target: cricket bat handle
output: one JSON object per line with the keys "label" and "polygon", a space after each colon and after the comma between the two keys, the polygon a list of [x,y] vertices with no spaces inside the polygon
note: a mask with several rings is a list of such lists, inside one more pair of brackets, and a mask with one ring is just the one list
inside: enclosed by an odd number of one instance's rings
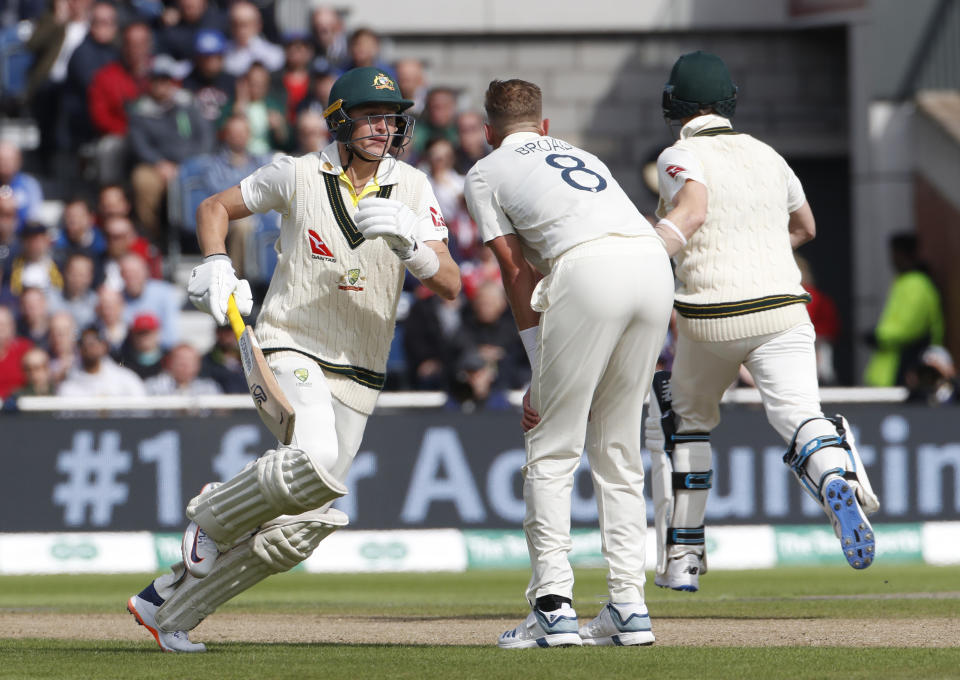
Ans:
{"label": "cricket bat handle", "polygon": [[227,316],[237,339],[239,340],[245,329],[245,324],[238,308],[233,294],[231,294],[228,299]]}

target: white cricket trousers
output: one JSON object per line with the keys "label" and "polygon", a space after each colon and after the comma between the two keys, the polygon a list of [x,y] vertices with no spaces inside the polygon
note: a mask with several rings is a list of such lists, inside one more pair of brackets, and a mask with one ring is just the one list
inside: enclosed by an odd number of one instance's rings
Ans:
{"label": "white cricket trousers", "polygon": [[671,380],[672,406],[677,419],[677,432],[711,432],[720,422],[719,404],[723,394],[737,377],[740,364],[745,365],[754,380],[771,425],[788,445],[799,425],[806,419],[823,416],[820,403],[814,342],[815,334],[811,323],[803,323],[784,332],[720,342],[699,342],[679,335]]}
{"label": "white cricket trousers", "polygon": [[526,510],[524,525],[533,574],[525,596],[532,606],[537,598],[549,594],[572,598],[574,575],[569,563],[571,494],[576,470],[586,446],[597,503],[604,558],[608,565],[608,588],[613,602],[643,602],[646,524],[641,453],[641,416],[644,400],[665,336],[672,306],[674,286],[669,260],[658,236],[608,237],[577,245],[556,259],[551,273],[538,286],[531,305],[541,313],[538,335],[541,362],[531,381],[531,405],[540,414],[540,423],[525,434],[527,461],[523,469]]}
{"label": "white cricket trousers", "polygon": [[293,437],[290,446],[305,451],[315,463],[321,465],[339,481],[343,483],[360,445],[368,416],[347,406],[332,396],[323,371],[317,363],[305,355],[290,351],[267,354],[267,362],[277,379],[281,389],[295,411],[296,417]]}

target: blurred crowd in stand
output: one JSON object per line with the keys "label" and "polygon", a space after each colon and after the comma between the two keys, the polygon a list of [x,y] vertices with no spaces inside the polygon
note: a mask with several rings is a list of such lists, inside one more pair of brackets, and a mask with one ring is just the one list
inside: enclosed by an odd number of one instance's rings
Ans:
{"label": "blurred crowd in stand", "polygon": [[[409,276],[389,364],[387,389],[447,391],[451,409],[506,408],[506,392],[524,387],[530,371],[490,252],[481,245],[463,200],[464,174],[488,151],[479,104],[449,84],[430,82],[428,65],[411,58],[391,59],[391,44],[368,27],[349,25],[349,16],[305,0],[126,0],[9,0],[0,10],[0,55],[3,79],[0,109],[5,131],[0,140],[0,402],[14,410],[18,395],[74,395],[204,394],[247,391],[231,329],[217,329],[201,340],[184,331],[185,296],[175,268],[178,257],[197,255],[194,210],[202,198],[233,185],[278,153],[298,155],[321,150],[330,140],[323,115],[331,86],[338,76],[354,66],[376,66],[396,79],[404,97],[414,100],[415,135],[405,159],[428,174],[450,231],[450,250],[463,271],[464,293],[454,302],[441,301]],[[911,354],[893,374],[900,385],[913,378],[919,394],[933,377],[910,372],[919,362],[953,376],[952,361],[942,346],[943,325],[909,329],[917,338],[889,333],[894,313],[886,311],[872,338],[879,352],[898,354],[907,345]],[[239,275],[248,278],[261,298],[275,262],[276,215],[255,216],[231,225],[228,249]],[[835,382],[831,349],[841,331],[835,308],[808,277],[824,384]],[[670,368],[673,332],[661,356],[661,366]]]}

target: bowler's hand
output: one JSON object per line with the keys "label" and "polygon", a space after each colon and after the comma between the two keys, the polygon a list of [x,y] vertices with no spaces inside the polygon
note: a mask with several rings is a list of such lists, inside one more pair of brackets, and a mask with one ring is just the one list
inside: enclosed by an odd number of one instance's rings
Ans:
{"label": "bowler's hand", "polygon": [[523,397],[522,402],[523,411],[521,421],[522,427],[525,433],[540,423],[540,417],[537,411],[533,409],[530,403],[530,389],[528,388]]}

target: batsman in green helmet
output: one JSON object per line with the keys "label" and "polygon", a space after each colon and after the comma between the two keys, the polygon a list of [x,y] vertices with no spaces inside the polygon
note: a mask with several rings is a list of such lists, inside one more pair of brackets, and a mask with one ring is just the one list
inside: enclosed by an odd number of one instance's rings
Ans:
{"label": "batsman in green helmet", "polygon": [[257,214],[278,212],[281,219],[277,262],[256,323],[256,336],[279,388],[296,413],[291,441],[274,443],[258,458],[220,483],[208,483],[187,505],[180,561],[126,602],[129,611],[166,652],[203,652],[205,645],[189,640],[188,632],[223,603],[272,574],[288,570],[306,559],[327,535],[348,523],[347,515],[329,506],[347,491],[344,483],[383,385],[399,299],[408,271],[432,292],[448,300],[456,299],[461,287],[460,273],[447,248],[447,227],[426,174],[396,158],[409,141],[414,122],[403,112],[412,105],[389,75],[375,68],[356,68],[342,75],[333,87],[326,117],[335,140],[323,149],[298,157],[280,156],[234,186],[204,200],[197,211],[197,232],[204,259],[193,271],[186,290],[193,304],[223,325],[232,300],[242,314],[249,314],[253,304],[250,286],[236,275],[224,244],[231,222]]}
{"label": "batsman in green helmet", "polygon": [[875,537],[867,516],[880,508],[845,417],[825,417],[820,405],[814,333],[805,305],[811,299],[802,286],[793,250],[816,236],[815,221],[801,183],[784,159],[771,147],[732,126],[738,91],[724,62],[719,56],[698,50],[678,57],[663,88],[662,111],[668,124],[679,126],[679,139],[658,156],[659,201],[656,227],[676,265],[677,348],[671,372],[655,374],[650,410],[645,430],[652,457],[652,487],[658,543],[655,584],[681,591],[696,591],[707,566],[704,520],[713,476],[710,433],[720,422],[719,403],[724,392],[736,379],[743,364],[760,392],[768,420],[787,446],[784,460],[804,490],[823,508],[840,542],[842,553],[853,569],[867,568],[875,559]]}

